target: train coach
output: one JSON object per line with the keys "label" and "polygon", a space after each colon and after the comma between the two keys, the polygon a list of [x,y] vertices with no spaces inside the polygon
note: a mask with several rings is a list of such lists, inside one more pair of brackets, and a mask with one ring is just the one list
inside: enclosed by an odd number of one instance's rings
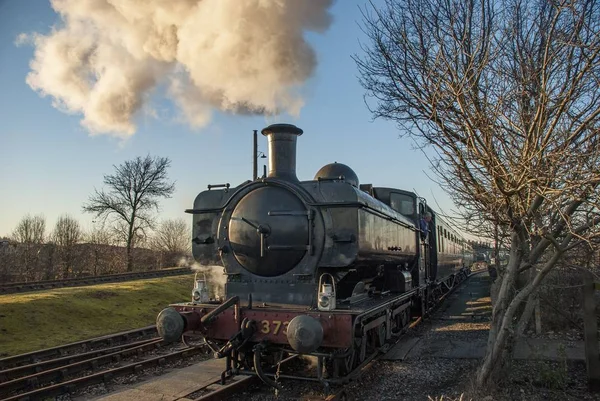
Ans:
{"label": "train coach", "polygon": [[269,156],[268,176],[231,188],[229,184],[212,186],[198,195],[193,208],[185,211],[193,215],[192,251],[195,260],[202,265],[222,267],[226,281],[224,299],[208,299],[205,280],[197,280],[191,302],[170,305],[157,316],[157,328],[166,341],[175,341],[184,336],[195,336],[211,347],[216,356],[226,361],[223,377],[236,374],[254,374],[270,385],[278,386],[268,368],[275,366],[288,355],[299,354],[315,356],[318,362],[315,375],[310,377],[292,376],[299,379],[317,380],[326,384],[345,381],[382,351],[398,335],[406,329],[413,317],[425,315],[438,297],[465,278],[473,261],[473,250],[457,231],[432,209],[424,199],[409,191],[360,184],[357,175],[349,166],[339,163],[328,164],[317,172],[313,180],[299,181],[296,175],[296,143],[303,130],[291,124],[274,124],[261,131],[268,138]]}

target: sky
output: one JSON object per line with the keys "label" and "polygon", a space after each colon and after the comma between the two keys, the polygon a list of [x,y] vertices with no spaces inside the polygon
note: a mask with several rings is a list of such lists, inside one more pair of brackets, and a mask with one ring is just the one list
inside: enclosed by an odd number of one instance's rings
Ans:
{"label": "sky", "polygon": [[[125,139],[105,134],[91,134],[81,123],[82,113],[57,110],[49,96],[42,97],[25,82],[36,48],[17,39],[22,34],[46,34],[61,23],[61,18],[46,0],[0,0],[0,206],[0,236],[9,235],[24,215],[44,214],[48,234],[60,215],[68,214],[79,220],[84,229],[92,228],[93,216],[82,212],[82,206],[95,188],[102,188],[103,175],[114,172],[113,166],[146,154],[170,158],[169,178],[175,181],[176,189],[172,197],[161,201],[160,219],[183,218],[191,222],[191,216],[183,212],[192,206],[195,196],[210,184],[229,183],[233,186],[252,178],[252,129],[260,130],[272,123],[292,123],[303,129],[305,133],[297,139],[297,174],[300,180],[310,180],[323,165],[336,161],[352,167],[362,183],[413,190],[427,199],[430,206],[448,213],[454,208],[449,198],[429,177],[433,176],[426,158],[410,139],[400,137],[400,132],[393,122],[373,119],[364,102],[364,91],[358,81],[358,71],[351,55],[361,54],[360,42],[366,40],[360,28],[361,10],[368,3],[360,0],[337,0],[329,11],[333,18],[330,27],[322,33],[308,32],[305,37],[315,52],[317,64],[311,76],[302,86],[304,105],[296,116],[285,113],[275,116],[240,115],[215,111],[207,124],[201,127],[192,127],[182,119],[176,106],[161,97],[160,89],[149,94],[153,103],[161,112],[158,116],[140,111],[134,117],[136,132]],[[259,134],[259,150],[267,152],[266,139]],[[259,173],[265,160],[259,158]]]}

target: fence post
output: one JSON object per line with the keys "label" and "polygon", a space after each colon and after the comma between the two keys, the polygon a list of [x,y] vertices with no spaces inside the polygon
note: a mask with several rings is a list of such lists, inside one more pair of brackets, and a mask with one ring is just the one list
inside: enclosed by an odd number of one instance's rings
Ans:
{"label": "fence post", "polygon": [[583,297],[583,309],[584,327],[585,347],[586,363],[588,375],[588,384],[591,391],[600,391],[600,355],[597,332],[598,329],[595,311],[596,308],[594,295],[595,287],[594,278],[591,272],[586,271],[584,274]]}

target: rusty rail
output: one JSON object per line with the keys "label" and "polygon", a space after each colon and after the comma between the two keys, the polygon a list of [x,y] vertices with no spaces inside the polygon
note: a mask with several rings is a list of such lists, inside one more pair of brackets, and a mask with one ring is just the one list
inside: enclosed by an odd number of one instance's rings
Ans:
{"label": "rusty rail", "polygon": [[57,357],[64,357],[70,354],[86,352],[94,348],[104,346],[112,346],[116,343],[126,342],[134,338],[157,334],[156,327],[152,325],[143,328],[112,334],[59,346],[3,358],[0,359],[0,369],[4,370],[30,364],[34,364]]}
{"label": "rusty rail", "polygon": [[180,268],[156,270],[125,273],[97,276],[93,276],[60,280],[52,280],[24,282],[7,283],[0,285],[0,294],[8,294],[35,291],[58,288],[82,286],[104,283],[129,281],[142,279],[167,277],[186,274],[192,272],[189,267]]}
{"label": "rusty rail", "polygon": [[[3,399],[2,401],[13,401],[25,399],[42,399],[46,397],[53,397],[67,393],[71,393],[80,388],[95,384],[106,382],[110,380],[117,375],[121,375],[127,373],[138,373],[146,368],[154,366],[162,366],[168,361],[175,360],[187,357],[203,352],[203,348],[187,348],[167,354],[158,356],[111,369],[105,370],[85,376],[69,380],[41,388],[34,389],[27,392],[13,395]],[[39,385],[34,382],[29,382],[32,387]]]}
{"label": "rusty rail", "polygon": [[39,375],[43,372],[50,371],[55,368],[63,369],[81,363],[85,363],[89,361],[95,361],[96,366],[98,365],[97,361],[103,356],[107,357],[119,354],[125,354],[132,349],[142,346],[146,346],[150,343],[156,342],[160,338],[155,337],[153,338],[132,343],[119,345],[118,346],[105,349],[96,350],[80,354],[76,354],[37,363],[17,367],[0,371],[0,394],[6,382],[26,377]]}

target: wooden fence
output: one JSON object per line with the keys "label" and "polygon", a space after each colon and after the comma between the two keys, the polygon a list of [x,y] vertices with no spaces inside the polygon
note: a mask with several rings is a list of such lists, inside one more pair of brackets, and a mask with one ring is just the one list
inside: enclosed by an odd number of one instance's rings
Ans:
{"label": "wooden fence", "polygon": [[594,277],[591,272],[586,272],[584,276],[583,295],[584,340],[585,344],[586,363],[588,375],[588,382],[589,386],[592,391],[600,391],[600,353],[598,341],[598,326],[596,312],[595,291],[600,289],[600,282],[594,282]]}

